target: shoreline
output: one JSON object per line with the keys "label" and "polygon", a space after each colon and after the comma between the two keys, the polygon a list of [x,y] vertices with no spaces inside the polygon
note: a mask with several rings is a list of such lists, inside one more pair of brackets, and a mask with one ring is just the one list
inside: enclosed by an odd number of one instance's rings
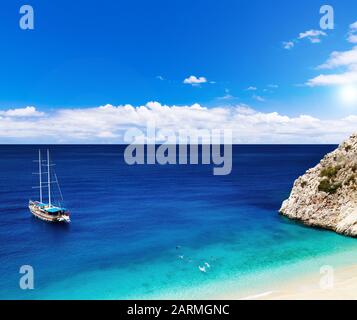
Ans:
{"label": "shoreline", "polygon": [[286,281],[277,283],[269,287],[265,287],[260,290],[257,289],[253,291],[242,293],[242,291],[238,292],[233,292],[228,294],[224,294],[217,297],[220,300],[357,300],[357,264],[347,267],[337,267],[333,269],[333,279],[332,283],[326,283],[327,277],[327,273],[311,273],[307,275],[292,278]]}

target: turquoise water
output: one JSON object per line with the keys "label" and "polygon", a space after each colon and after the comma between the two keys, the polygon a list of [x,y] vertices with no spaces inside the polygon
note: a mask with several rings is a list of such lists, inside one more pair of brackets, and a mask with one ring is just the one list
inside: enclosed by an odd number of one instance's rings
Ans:
{"label": "turquoise water", "polygon": [[[214,177],[210,166],[128,166],[123,163],[123,146],[50,146],[66,200],[66,206],[72,211],[72,225],[66,226],[53,225],[34,219],[26,208],[28,198],[35,196],[31,187],[35,182],[31,174],[35,169],[31,159],[36,158],[37,146],[0,146],[0,191],[2,199],[0,206],[0,298],[41,299],[81,299],[210,298],[233,292],[244,292],[267,289],[286,279],[312,272],[317,274],[322,265],[342,266],[354,263],[357,257],[357,241],[326,231],[311,229],[281,217],[277,212],[283,200],[288,196],[294,179],[316,164],[324,154],[334,149],[334,146],[234,146],[233,174],[223,177]],[[24,291],[19,288],[19,267],[24,264],[33,266],[35,273],[35,290]],[[205,273],[198,269],[209,263]]]}

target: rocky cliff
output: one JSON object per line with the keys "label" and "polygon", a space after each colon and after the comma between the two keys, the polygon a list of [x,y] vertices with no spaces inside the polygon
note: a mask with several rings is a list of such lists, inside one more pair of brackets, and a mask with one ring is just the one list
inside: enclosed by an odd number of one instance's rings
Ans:
{"label": "rocky cliff", "polygon": [[357,237],[357,134],[353,134],[349,139],[344,142],[333,152],[325,156],[317,166],[309,170],[302,176],[295,181],[290,197],[284,202],[280,211],[282,214],[292,219],[298,220],[310,226],[328,229],[344,235]]}

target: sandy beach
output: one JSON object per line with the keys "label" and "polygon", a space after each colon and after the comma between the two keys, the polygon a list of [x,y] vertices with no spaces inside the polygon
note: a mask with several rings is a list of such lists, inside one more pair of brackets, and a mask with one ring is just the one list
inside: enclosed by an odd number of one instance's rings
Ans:
{"label": "sandy beach", "polygon": [[269,289],[247,295],[237,294],[239,295],[228,295],[224,298],[232,299],[251,300],[353,300],[357,299],[357,264],[350,267],[343,267],[334,269],[332,282],[328,283],[328,281],[325,274],[320,274],[318,273],[290,281],[286,282],[283,284],[277,284],[277,286]]}

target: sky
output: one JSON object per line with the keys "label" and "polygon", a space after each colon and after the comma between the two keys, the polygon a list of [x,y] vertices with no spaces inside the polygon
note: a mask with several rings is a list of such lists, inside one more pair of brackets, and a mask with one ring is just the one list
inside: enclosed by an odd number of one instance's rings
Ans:
{"label": "sky", "polygon": [[[356,130],[357,120],[357,2],[352,0],[327,1],[334,8],[334,29],[323,30],[320,25],[320,7],[327,2],[312,0],[189,0],[163,0],[139,1],[103,0],[99,1],[39,0],[6,0],[1,3],[0,16],[0,143],[122,143],[124,130],[131,126],[144,127],[147,121],[156,121],[159,128],[232,128],[235,143],[337,143]],[[25,4],[32,5],[34,12],[34,30],[24,30],[19,27],[20,7]]]}

